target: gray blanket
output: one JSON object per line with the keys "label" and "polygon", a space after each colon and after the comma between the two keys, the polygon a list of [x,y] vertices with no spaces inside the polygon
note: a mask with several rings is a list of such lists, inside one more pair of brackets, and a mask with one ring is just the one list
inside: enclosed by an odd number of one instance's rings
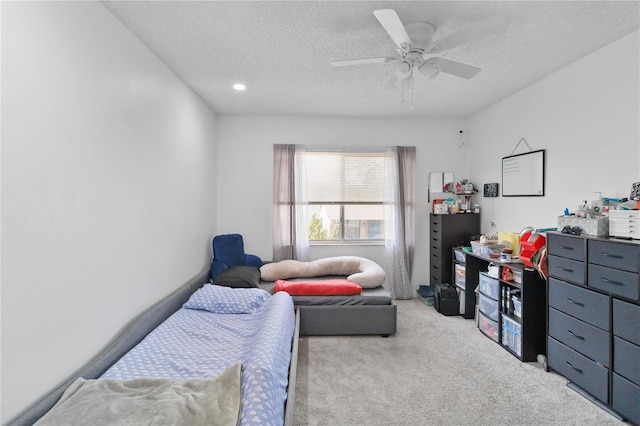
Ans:
{"label": "gray blanket", "polygon": [[215,378],[197,380],[173,381],[165,379],[145,378],[124,381],[109,379],[88,380],[80,378],[70,385],[53,408],[36,423],[37,426],[79,425],[137,425],[216,425],[233,426],[238,424],[241,405],[241,363],[236,363]]}

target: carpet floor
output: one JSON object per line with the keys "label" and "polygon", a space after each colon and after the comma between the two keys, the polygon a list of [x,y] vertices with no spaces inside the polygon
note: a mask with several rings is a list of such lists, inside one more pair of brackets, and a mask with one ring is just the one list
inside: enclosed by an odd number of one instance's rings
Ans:
{"label": "carpet floor", "polygon": [[476,328],[474,320],[443,316],[419,299],[397,301],[398,309],[397,333],[387,338],[375,336],[300,337],[294,420],[295,425],[564,425],[619,425],[623,423],[566,386],[566,379],[553,372],[547,372],[537,363],[523,363],[485,336]]}

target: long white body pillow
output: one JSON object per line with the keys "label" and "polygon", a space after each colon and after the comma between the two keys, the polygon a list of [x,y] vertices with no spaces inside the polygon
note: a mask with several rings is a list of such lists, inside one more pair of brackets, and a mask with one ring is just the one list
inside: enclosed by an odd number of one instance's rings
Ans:
{"label": "long white body pillow", "polygon": [[265,264],[260,268],[261,280],[268,281],[285,280],[291,278],[302,278],[317,277],[329,275],[346,275],[348,280],[358,284],[363,288],[375,288],[381,286],[386,279],[386,275],[382,267],[370,259],[354,256],[340,256],[319,259],[313,261],[305,262],[294,260],[286,260]]}

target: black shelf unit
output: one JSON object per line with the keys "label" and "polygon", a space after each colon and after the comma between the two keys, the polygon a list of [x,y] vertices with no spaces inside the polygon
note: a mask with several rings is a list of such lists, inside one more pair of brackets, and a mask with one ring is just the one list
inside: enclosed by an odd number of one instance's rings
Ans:
{"label": "black shelf unit", "polygon": [[[475,315],[475,292],[474,294],[475,287],[471,289],[467,283],[466,272],[466,254],[469,253],[461,249],[463,248],[459,246],[452,248],[452,283],[462,292],[459,299],[461,316],[467,319],[473,319]],[[459,282],[456,276],[456,269],[461,267],[465,274],[464,282]]]}
{"label": "black shelf unit", "polygon": [[[498,297],[492,297],[490,302],[495,301],[498,305],[499,313],[497,317],[498,336],[497,343],[523,362],[529,362],[536,361],[539,354],[546,355],[546,343],[545,339],[546,323],[546,282],[536,270],[525,268],[522,263],[501,263],[498,259],[494,259],[474,253],[466,253],[465,303],[475,303],[475,291],[480,281],[480,273],[487,271],[489,264],[495,264],[498,268],[498,277],[494,278],[498,285]],[[511,312],[506,312],[502,302],[503,289],[516,290],[520,291],[521,311],[520,318]],[[519,339],[520,354],[503,339],[508,331],[504,326],[505,320],[516,329],[519,329],[519,334],[514,337]],[[508,267],[513,271],[522,273],[521,283],[513,281],[506,281],[501,278],[504,267]],[[479,316],[484,314],[479,312]]]}

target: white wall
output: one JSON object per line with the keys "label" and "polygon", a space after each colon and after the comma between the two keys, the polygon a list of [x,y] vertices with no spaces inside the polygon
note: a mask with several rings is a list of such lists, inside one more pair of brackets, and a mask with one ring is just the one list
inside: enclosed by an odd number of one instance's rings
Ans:
{"label": "white wall", "polygon": [[[247,250],[266,259],[271,257],[272,144],[277,143],[296,143],[317,146],[354,146],[417,145],[417,178],[416,257],[413,281],[414,287],[428,282],[428,262],[427,181],[429,171],[454,171],[456,180],[467,177],[480,189],[484,183],[501,182],[501,157],[509,156],[522,136],[533,149],[547,149],[546,193],[545,197],[484,198],[480,192],[473,200],[481,205],[482,231],[519,231],[527,225],[539,228],[556,227],[556,219],[566,207],[573,208],[583,199],[592,200],[596,191],[602,191],[604,196],[627,196],[632,182],[640,180],[640,166],[638,32],[586,57],[466,120],[450,119],[427,119],[222,116],[218,118],[218,227],[220,232],[239,232],[244,234]],[[345,254],[368,256],[384,265],[383,251],[378,247],[330,247],[312,247],[311,258]],[[464,147],[460,147],[459,129],[464,130]]]}
{"label": "white wall", "polygon": [[[392,145],[416,145],[416,258],[412,282],[415,286],[428,283],[428,219],[427,186],[429,172],[440,171],[453,171],[457,179],[465,177],[464,158],[458,145],[461,120],[412,118],[403,119],[381,118],[283,117],[279,116],[219,116],[217,137],[218,147],[218,230],[222,233],[236,232],[243,233],[246,251],[266,259],[272,259],[272,174],[273,144],[301,144],[317,147],[382,147]],[[312,247],[311,258],[317,258],[348,254],[368,257],[385,266],[383,246]]]}
{"label": "white wall", "polygon": [[2,2],[2,393],[1,420],[3,424],[94,356],[130,319],[208,267],[210,257],[209,239],[215,234],[215,114],[98,2]]}
{"label": "white wall", "polygon": [[[501,182],[501,158],[510,155],[521,137],[525,139],[533,150],[546,149],[546,193],[544,197],[489,198],[477,197],[482,207],[482,232],[495,230],[519,232],[525,225],[540,228],[555,227],[565,208],[572,210],[583,200],[597,200],[595,191],[601,191],[604,196],[629,197],[632,182],[640,181],[640,104],[639,33],[635,32],[591,54],[470,118],[467,122],[469,150],[474,160],[471,164],[471,177],[479,183]],[[522,144],[516,153],[524,152]],[[491,220],[496,223],[495,229],[490,226]]]}

